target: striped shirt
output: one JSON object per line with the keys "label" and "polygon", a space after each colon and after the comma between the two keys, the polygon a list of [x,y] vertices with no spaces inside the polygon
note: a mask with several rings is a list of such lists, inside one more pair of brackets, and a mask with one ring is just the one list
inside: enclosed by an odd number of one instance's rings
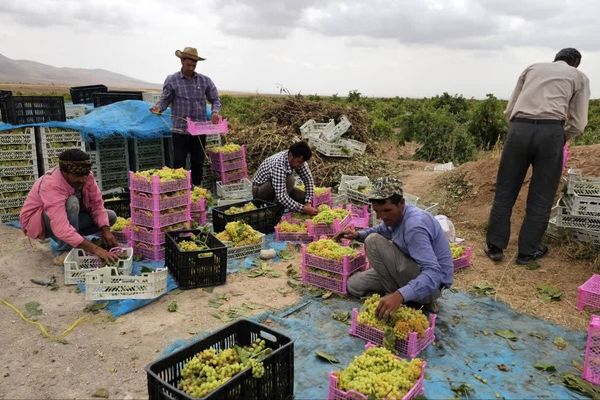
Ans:
{"label": "striped shirt", "polygon": [[195,121],[206,121],[206,101],[210,102],[212,106],[212,112],[220,112],[221,104],[217,88],[209,77],[194,72],[193,78],[185,78],[182,72],[179,71],[167,77],[164,83],[161,97],[156,105],[162,113],[170,104],[172,114],[173,132],[182,133],[187,133],[187,125],[186,118],[188,117]]}
{"label": "striped shirt", "polygon": [[270,180],[274,190],[277,201],[290,210],[295,211],[302,211],[304,205],[299,203],[290,197],[287,191],[286,182],[288,176],[296,173],[302,180],[304,184],[306,193],[305,196],[305,203],[311,202],[314,190],[314,182],[313,177],[306,161],[297,170],[292,170],[288,160],[288,150],[284,150],[265,159],[260,165],[254,177],[253,181],[254,185],[261,185]]}

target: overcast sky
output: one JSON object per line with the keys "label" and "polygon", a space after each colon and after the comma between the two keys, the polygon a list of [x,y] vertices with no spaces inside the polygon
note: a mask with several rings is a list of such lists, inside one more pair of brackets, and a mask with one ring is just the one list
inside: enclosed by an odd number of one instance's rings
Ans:
{"label": "overcast sky", "polygon": [[584,54],[580,69],[590,77],[592,98],[600,97],[600,0],[350,0],[219,0],[180,1],[134,0],[1,0],[0,8],[0,53],[12,59],[27,59],[61,67],[102,68],[154,83],[162,83],[167,75],[181,67],[173,52],[186,46],[196,47],[207,60],[198,64],[197,72],[210,76],[220,90],[277,93],[282,86],[294,94],[346,95],[352,89],[369,96],[425,97],[448,92],[478,98],[492,92],[502,99],[509,96],[522,69],[532,63],[551,60],[561,47],[576,47]]}

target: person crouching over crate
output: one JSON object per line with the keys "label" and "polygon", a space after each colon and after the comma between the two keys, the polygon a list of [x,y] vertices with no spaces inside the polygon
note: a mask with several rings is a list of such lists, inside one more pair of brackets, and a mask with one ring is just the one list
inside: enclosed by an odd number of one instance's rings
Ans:
{"label": "person crouching over crate", "polygon": [[21,210],[20,221],[23,232],[30,238],[39,239],[52,238],[58,242],[58,249],[65,252],[53,260],[54,265],[62,265],[66,256],[66,251],[78,247],[101,258],[106,262],[116,262],[119,258],[88,240],[84,236],[100,233],[103,240],[110,248],[119,246],[118,242],[110,231],[110,227],[116,222],[116,212],[104,209],[102,194],[91,172],[92,164],[88,154],[79,149],[71,149],[63,152],[59,155],[59,166],[51,169],[41,177],[37,179],[27,197]]}
{"label": "person crouching over crate", "polygon": [[[312,152],[307,142],[301,141],[292,144],[289,149],[275,154],[265,159],[260,165],[254,177],[252,194],[254,198],[278,203],[290,211],[301,212],[310,215],[316,215],[319,211],[310,204],[314,193],[314,180],[308,165]],[[295,181],[294,172],[302,179],[306,192],[295,187]]]}
{"label": "person crouching over crate", "polygon": [[374,293],[384,294],[377,308],[377,313],[380,318],[387,318],[402,304],[415,307],[422,307],[425,312],[437,312],[437,299],[441,294],[441,290],[451,286],[453,279],[453,263],[447,237],[439,224],[431,214],[412,205],[405,204],[401,181],[395,178],[385,177],[376,180],[369,196],[374,210],[382,221],[378,226],[356,231],[352,228],[348,228],[336,235],[335,240],[345,239],[364,241],[365,251],[371,268],[353,275],[349,278],[347,290],[352,296],[361,297]]}

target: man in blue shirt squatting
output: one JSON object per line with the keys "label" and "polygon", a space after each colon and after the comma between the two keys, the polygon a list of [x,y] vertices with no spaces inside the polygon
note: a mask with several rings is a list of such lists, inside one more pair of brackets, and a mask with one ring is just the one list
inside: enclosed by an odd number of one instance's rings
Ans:
{"label": "man in blue shirt squatting", "polygon": [[401,180],[389,177],[376,179],[369,197],[375,212],[382,221],[378,226],[357,231],[350,227],[337,235],[335,239],[345,238],[364,242],[366,254],[371,266],[368,270],[356,273],[349,278],[347,290],[352,296],[361,297],[374,293],[380,293],[382,297],[376,311],[379,318],[387,318],[402,304],[414,307],[422,307],[425,312],[437,312],[436,300],[441,294],[441,290],[451,286],[453,278],[453,263],[447,237],[436,219],[429,213],[405,202]]}

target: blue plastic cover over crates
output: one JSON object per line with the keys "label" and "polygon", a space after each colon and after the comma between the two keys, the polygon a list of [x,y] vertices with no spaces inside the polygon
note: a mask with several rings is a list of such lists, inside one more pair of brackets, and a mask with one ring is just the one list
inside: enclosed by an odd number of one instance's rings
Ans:
{"label": "blue plastic cover over crates", "polygon": [[40,123],[51,121],[66,121],[66,114],[63,96],[13,96],[12,93],[4,91],[0,96],[0,110],[2,114],[2,121],[11,124],[16,125]]}
{"label": "blue plastic cover over crates", "polygon": [[[227,223],[235,221],[241,221],[246,223],[256,230],[266,234],[272,233],[281,216],[281,206],[267,201],[256,199],[249,201],[243,201],[213,208],[212,212],[214,232],[218,233],[223,231]],[[253,203],[257,209],[250,211],[228,215],[225,211],[234,206],[242,206],[249,202]]]}
{"label": "blue plastic cover over crates", "polygon": [[266,326],[244,319],[240,319],[205,338],[146,366],[149,400],[170,399],[193,399],[179,388],[183,365],[188,362],[198,353],[205,349],[212,348],[222,350],[236,346],[248,346],[257,339],[263,339],[268,347],[274,350],[262,360],[265,372],[263,377],[253,379],[251,369],[244,370],[202,399],[215,400],[229,400],[238,399],[257,400],[292,399],[294,386],[294,341],[289,337]]}
{"label": "blue plastic cover over crates", "polygon": [[[180,231],[171,231],[166,233],[165,254],[165,265],[169,270],[171,274],[178,283],[181,289],[187,289],[220,285],[226,283],[227,265],[227,249],[223,243],[210,233],[199,230],[182,230]],[[181,251],[178,244],[184,240],[193,240],[193,236],[197,236],[201,235],[209,249],[194,251]]]}
{"label": "blue plastic cover over crates", "polygon": [[108,88],[104,85],[98,84],[96,85],[89,85],[83,86],[71,87],[70,90],[71,97],[73,104],[89,104],[93,103],[93,93],[103,93],[108,91]]}
{"label": "blue plastic cover over crates", "polygon": [[99,107],[118,102],[126,100],[143,100],[143,92],[139,91],[108,91],[110,92],[98,93],[94,93],[92,97],[93,97],[93,101],[94,107]]}

